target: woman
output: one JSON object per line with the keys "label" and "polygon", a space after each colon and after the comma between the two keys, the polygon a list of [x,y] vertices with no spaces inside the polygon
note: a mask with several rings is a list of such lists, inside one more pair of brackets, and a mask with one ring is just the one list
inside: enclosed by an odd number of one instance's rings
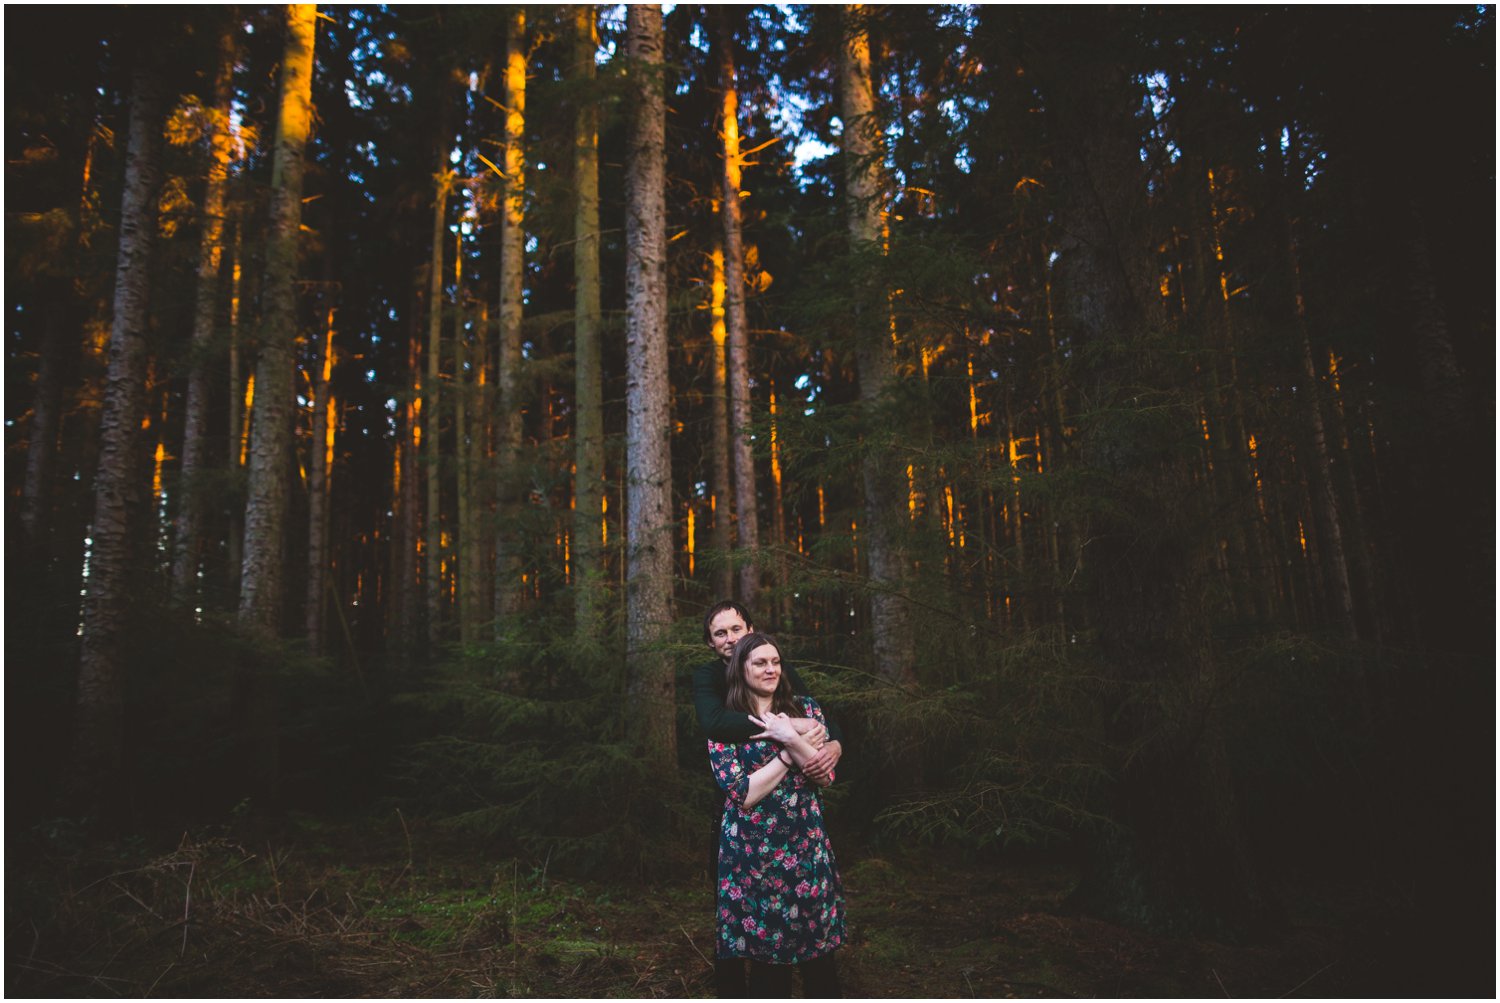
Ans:
{"label": "woman", "polygon": [[845,939],[844,905],[840,882],[823,823],[818,788],[796,768],[817,752],[792,723],[793,718],[810,717],[823,723],[822,711],[812,697],[794,695],[775,640],[767,634],[749,633],[737,642],[726,668],[726,707],[743,712],[764,729],[756,739],[738,745],[709,741],[711,767],[726,798],[719,848],[716,952],[718,959],[747,958],[751,962],[748,990],[750,997],[790,996],[792,966],[802,971],[804,997],[840,996],[833,953]]}

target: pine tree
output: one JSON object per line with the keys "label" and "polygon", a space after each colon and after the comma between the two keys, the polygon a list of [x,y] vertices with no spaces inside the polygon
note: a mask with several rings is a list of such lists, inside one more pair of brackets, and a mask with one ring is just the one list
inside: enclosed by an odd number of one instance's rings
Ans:
{"label": "pine tree", "polygon": [[663,769],[675,761],[674,685],[671,659],[661,647],[672,617],[672,560],[674,551],[669,436],[665,206],[665,118],[662,15],[660,5],[646,4],[628,8],[626,51],[635,103],[627,141],[626,192],[626,308],[627,402],[626,450],[628,575],[626,608],[629,709],[636,724],[636,737],[650,762]]}
{"label": "pine tree", "polygon": [[298,330],[296,286],[305,150],[312,123],[311,83],[316,26],[316,5],[295,3],[286,8],[286,34],[272,188],[271,228],[268,238],[261,333],[257,366],[245,525],[245,553],[238,618],[249,631],[272,639],[280,633],[283,593],[283,547],[285,543],[292,433],[294,353]]}
{"label": "pine tree", "polygon": [[141,527],[138,480],[141,455],[140,431],[146,404],[146,332],[150,258],[156,226],[156,199],[160,176],[160,140],[164,106],[161,79],[144,55],[132,74],[125,187],[123,191],[107,384],[99,429],[99,462],[94,484],[94,509],[86,567],[75,732],[75,765],[78,793],[86,802],[109,811],[116,810],[124,746],[124,644],[132,613],[133,557]]}

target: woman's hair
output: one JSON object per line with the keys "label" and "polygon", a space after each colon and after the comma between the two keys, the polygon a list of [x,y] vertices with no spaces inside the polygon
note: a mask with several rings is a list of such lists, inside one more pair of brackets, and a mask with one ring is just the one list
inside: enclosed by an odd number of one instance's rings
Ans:
{"label": "woman's hair", "polygon": [[[728,709],[746,713],[755,713],[755,708],[750,689],[746,681],[745,670],[751,652],[765,645],[771,645],[780,654],[780,648],[774,637],[765,633],[752,632],[745,635],[736,643],[726,667],[726,694],[725,705]],[[772,699],[772,711],[794,717],[807,717],[804,707],[794,696],[789,676],[784,665]]]}

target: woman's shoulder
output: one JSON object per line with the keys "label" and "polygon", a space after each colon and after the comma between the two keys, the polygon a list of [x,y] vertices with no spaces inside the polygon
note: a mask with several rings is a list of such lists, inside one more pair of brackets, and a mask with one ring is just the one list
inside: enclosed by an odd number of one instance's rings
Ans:
{"label": "woman's shoulder", "polygon": [[820,704],[812,697],[808,695],[797,695],[795,698],[808,716],[822,718],[822,712]]}

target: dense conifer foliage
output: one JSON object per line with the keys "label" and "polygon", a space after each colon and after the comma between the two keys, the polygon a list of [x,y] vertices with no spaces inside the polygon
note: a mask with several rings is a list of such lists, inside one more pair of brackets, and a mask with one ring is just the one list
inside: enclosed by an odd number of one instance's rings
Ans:
{"label": "dense conifer foliage", "polygon": [[[6,9],[6,622],[8,751],[31,766],[7,791],[12,826],[65,815],[127,830],[254,812],[400,805],[485,843],[588,867],[662,868],[652,841],[696,839],[706,764],[686,694],[703,611],[733,587],[843,721],[849,740],[833,809],[869,839],[920,839],[977,851],[1035,847],[1078,863],[1073,908],[1146,928],[1253,936],[1284,920],[1275,875],[1351,864],[1380,870],[1413,917],[1450,907],[1449,891],[1493,862],[1494,20],[1488,7],[1341,10],[909,5],[196,7],[169,26],[130,6],[79,19],[53,7]],[[1412,880],[1435,832],[1451,833],[1434,881]]]}

